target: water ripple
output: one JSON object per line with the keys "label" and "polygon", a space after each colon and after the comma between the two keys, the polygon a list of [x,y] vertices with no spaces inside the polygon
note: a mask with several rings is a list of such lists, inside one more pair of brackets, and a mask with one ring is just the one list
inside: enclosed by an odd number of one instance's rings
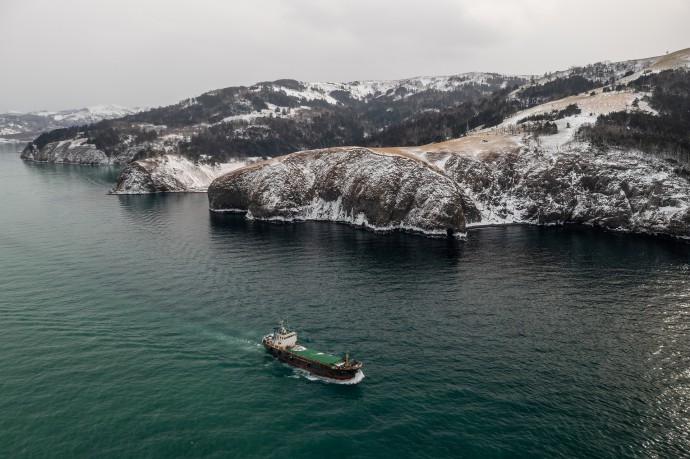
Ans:
{"label": "water ripple", "polygon": [[[328,222],[282,225],[245,221],[242,216],[209,214],[205,195],[108,196],[113,170],[24,163],[2,152],[0,275],[0,445],[13,456],[113,456],[322,457],[325,450],[356,457],[410,456],[421,457],[684,457],[690,455],[690,320],[689,249],[687,245],[575,228],[490,228],[469,232],[467,242],[426,239],[403,234],[377,235]],[[365,363],[366,378],[353,385],[328,384],[276,361],[263,350],[258,340],[277,320],[287,318],[298,328],[302,342],[333,354],[347,352]]]}

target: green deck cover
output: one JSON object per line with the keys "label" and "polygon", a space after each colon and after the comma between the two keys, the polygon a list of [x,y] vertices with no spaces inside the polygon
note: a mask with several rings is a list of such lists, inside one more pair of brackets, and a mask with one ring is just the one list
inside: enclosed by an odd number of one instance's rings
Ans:
{"label": "green deck cover", "polygon": [[312,360],[329,365],[331,365],[341,360],[341,357],[335,356],[308,348],[300,344],[304,350],[298,351],[293,347],[289,349],[290,352],[300,356],[303,356]]}

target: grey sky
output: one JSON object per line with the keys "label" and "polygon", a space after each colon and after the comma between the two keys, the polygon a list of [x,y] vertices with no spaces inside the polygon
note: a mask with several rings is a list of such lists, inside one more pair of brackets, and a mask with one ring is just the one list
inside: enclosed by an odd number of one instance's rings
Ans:
{"label": "grey sky", "polygon": [[690,46],[690,3],[686,0],[588,0],[568,1],[546,0],[454,0],[397,1],[353,0],[0,0],[0,110],[55,110],[107,103],[134,106],[167,105],[212,89],[289,77],[306,81],[350,81],[366,79],[395,79],[421,75],[446,75],[472,71],[488,71],[515,74],[537,74],[600,61],[650,57]]}

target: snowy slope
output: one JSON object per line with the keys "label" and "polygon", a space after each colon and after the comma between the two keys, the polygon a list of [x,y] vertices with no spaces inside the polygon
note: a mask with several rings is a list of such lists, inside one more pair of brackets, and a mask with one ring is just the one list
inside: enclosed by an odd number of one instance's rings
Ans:
{"label": "snowy slope", "polygon": [[105,119],[114,119],[140,112],[147,109],[138,107],[134,108],[128,108],[118,105],[97,105],[73,110],[66,110],[54,112],[46,111],[33,112],[29,113],[54,120],[55,121],[71,123],[73,125],[92,123]]}
{"label": "snowy slope", "polygon": [[98,122],[105,119],[113,119],[137,113],[147,109],[143,108],[127,108],[116,105],[98,105],[79,109],[58,111],[43,111],[23,113],[17,112],[10,112],[0,113],[0,141],[31,141],[40,134],[55,129]]}
{"label": "snowy slope", "polygon": [[626,83],[640,77],[644,74],[652,72],[658,72],[671,69],[690,68],[690,47],[671,53],[654,57],[615,62],[606,61],[582,66],[576,66],[566,70],[550,72],[543,76],[532,79],[529,83],[525,83],[520,89],[534,84],[540,85],[556,79],[577,75],[582,76],[590,80],[602,82],[612,79],[620,83]]}
{"label": "snowy slope", "polygon": [[[429,90],[449,92],[458,90],[471,85],[487,85],[494,80],[510,78],[504,75],[476,72],[472,72],[450,76],[423,76],[397,80],[367,80],[344,83],[320,82],[311,83],[305,82],[298,82],[303,88],[297,89],[283,85],[278,82],[268,83],[255,86],[256,91],[268,85],[275,91],[282,91],[290,96],[308,101],[315,100],[321,100],[333,105],[337,105],[338,101],[331,93],[336,92],[344,92],[352,99],[362,101],[377,97],[390,97],[396,99],[408,97],[416,93]],[[513,78],[525,80],[530,76],[519,76]],[[501,84],[505,87],[505,81]]]}
{"label": "snowy slope", "polygon": [[256,161],[256,158],[219,164],[194,163],[188,159],[177,155],[166,155],[161,157],[136,161],[129,164],[119,176],[115,187],[110,193],[115,194],[141,194],[159,192],[205,192],[212,181],[222,175],[245,166],[250,163]]}

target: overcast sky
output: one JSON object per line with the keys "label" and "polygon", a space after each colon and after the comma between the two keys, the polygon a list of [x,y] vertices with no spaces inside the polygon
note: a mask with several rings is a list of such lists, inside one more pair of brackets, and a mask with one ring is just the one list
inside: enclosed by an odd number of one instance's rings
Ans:
{"label": "overcast sky", "polygon": [[368,79],[396,79],[421,75],[446,75],[478,70],[514,74],[537,74],[605,60],[614,61],[654,56],[690,46],[690,1],[686,0],[453,0],[396,1],[351,0],[0,0],[0,111],[55,110],[110,103],[133,107],[167,105],[212,89],[284,78],[312,81],[350,81]]}

